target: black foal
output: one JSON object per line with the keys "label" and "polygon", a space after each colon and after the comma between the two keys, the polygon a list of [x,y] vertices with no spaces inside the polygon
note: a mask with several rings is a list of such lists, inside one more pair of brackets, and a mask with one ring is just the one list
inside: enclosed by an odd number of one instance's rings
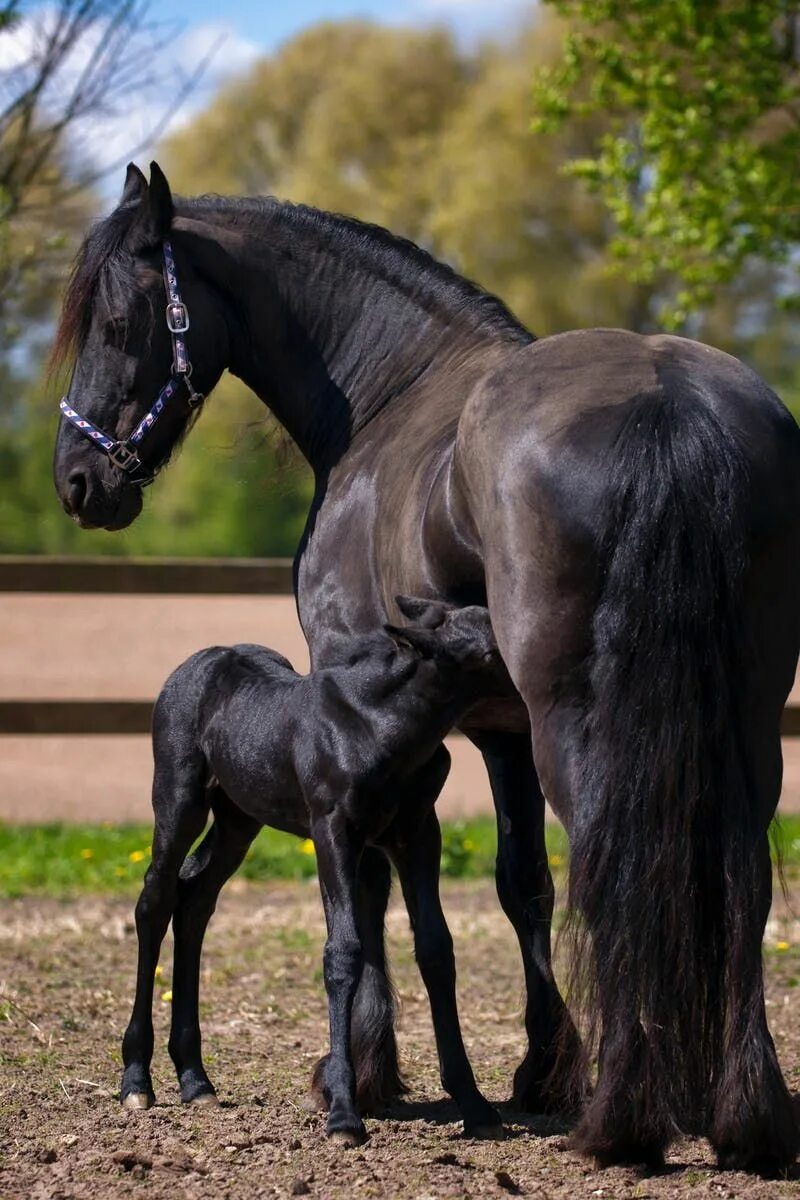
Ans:
{"label": "black foal", "polygon": [[[155,1100],[149,1068],[153,1049],[152,1004],[155,970],[162,940],[172,917],[175,943],[172,1019],[169,1047],[185,1102],[215,1101],[215,1091],[203,1067],[198,1012],[199,968],[203,936],[222,886],[240,864],[259,829],[265,824],[314,839],[328,934],[323,961],[330,1016],[330,1054],[323,1062],[322,1094],[329,1109],[327,1132],[344,1143],[357,1144],[367,1135],[358,1111],[350,1018],[366,951],[357,920],[360,857],[367,843],[382,847],[396,865],[413,930],[416,956],[430,1000],[443,1086],[460,1107],[466,1133],[488,1136],[501,1132],[500,1115],[478,1091],[462,1040],[457,1013],[452,941],[439,901],[440,828],[433,807],[450,767],[441,739],[478,696],[508,684],[485,608],[462,608],[399,597],[400,610],[416,624],[364,636],[347,646],[341,664],[302,677],[277,653],[251,644],[200,651],[174,672],[159,695],[154,714],[153,857],[136,910],[139,952],[136,994],[131,1020],[124,1038],[121,1099],[128,1108],[148,1108]],[[197,851],[186,857],[212,810],[213,824]]]}

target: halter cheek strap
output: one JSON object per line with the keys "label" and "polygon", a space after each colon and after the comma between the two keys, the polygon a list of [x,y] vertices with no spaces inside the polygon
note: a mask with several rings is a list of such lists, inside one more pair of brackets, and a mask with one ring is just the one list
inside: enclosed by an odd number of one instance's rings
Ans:
{"label": "halter cheek strap", "polygon": [[194,389],[191,381],[192,369],[184,336],[190,327],[188,310],[181,298],[171,243],[165,240],[163,247],[163,271],[167,297],[166,322],[171,337],[173,353],[172,374],[149,410],[126,439],[122,440],[112,437],[72,408],[65,396],[58,405],[62,416],[104,452],[115,466],[127,473],[138,486],[143,487],[152,482],[160,467],[148,470],[140,459],[138,451],[143,439],[180,390],[186,388],[189,410],[193,409],[202,403],[204,397]]}

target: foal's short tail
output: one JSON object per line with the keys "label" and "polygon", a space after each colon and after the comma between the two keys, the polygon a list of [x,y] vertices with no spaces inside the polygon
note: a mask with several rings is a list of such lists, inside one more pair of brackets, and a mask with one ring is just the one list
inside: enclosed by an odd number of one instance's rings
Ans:
{"label": "foal's short tail", "polygon": [[743,600],[748,470],[735,438],[707,406],[692,397],[669,398],[660,392],[635,398],[611,447],[601,563],[605,567],[594,617],[594,651],[588,668],[582,789],[576,797],[570,875],[570,901],[579,940],[575,983],[589,989],[603,1014],[599,1083],[575,1137],[579,1147],[603,1160],[658,1158],[677,1131],[709,1131],[729,1055],[746,1055],[761,1031],[760,930],[756,900],[765,830],[758,823],[737,689],[743,689]]}

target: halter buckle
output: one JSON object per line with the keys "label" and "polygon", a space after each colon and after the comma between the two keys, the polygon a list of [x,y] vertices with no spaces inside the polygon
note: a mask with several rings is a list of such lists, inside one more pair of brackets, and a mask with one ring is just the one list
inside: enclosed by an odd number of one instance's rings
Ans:
{"label": "halter buckle", "polygon": [[169,332],[175,335],[179,335],[188,331],[190,327],[190,322],[187,306],[181,301],[172,301],[166,305],[166,322]]}
{"label": "halter buckle", "polygon": [[109,458],[113,464],[122,470],[130,473],[143,468],[143,465],[136,452],[131,449],[126,443],[120,442],[116,442],[107,452]]}

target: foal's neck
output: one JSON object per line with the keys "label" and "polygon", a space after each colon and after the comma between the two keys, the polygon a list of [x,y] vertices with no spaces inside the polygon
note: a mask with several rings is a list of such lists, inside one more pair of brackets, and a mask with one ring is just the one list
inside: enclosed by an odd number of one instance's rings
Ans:
{"label": "foal's neck", "polygon": [[410,244],[376,228],[309,209],[268,200],[215,199],[181,202],[176,227],[195,263],[224,300],[229,326],[232,370],[272,408],[314,468],[322,471],[339,458],[354,436],[392,401],[407,393],[424,376],[427,381],[500,341],[525,342],[532,339],[501,304]]}

